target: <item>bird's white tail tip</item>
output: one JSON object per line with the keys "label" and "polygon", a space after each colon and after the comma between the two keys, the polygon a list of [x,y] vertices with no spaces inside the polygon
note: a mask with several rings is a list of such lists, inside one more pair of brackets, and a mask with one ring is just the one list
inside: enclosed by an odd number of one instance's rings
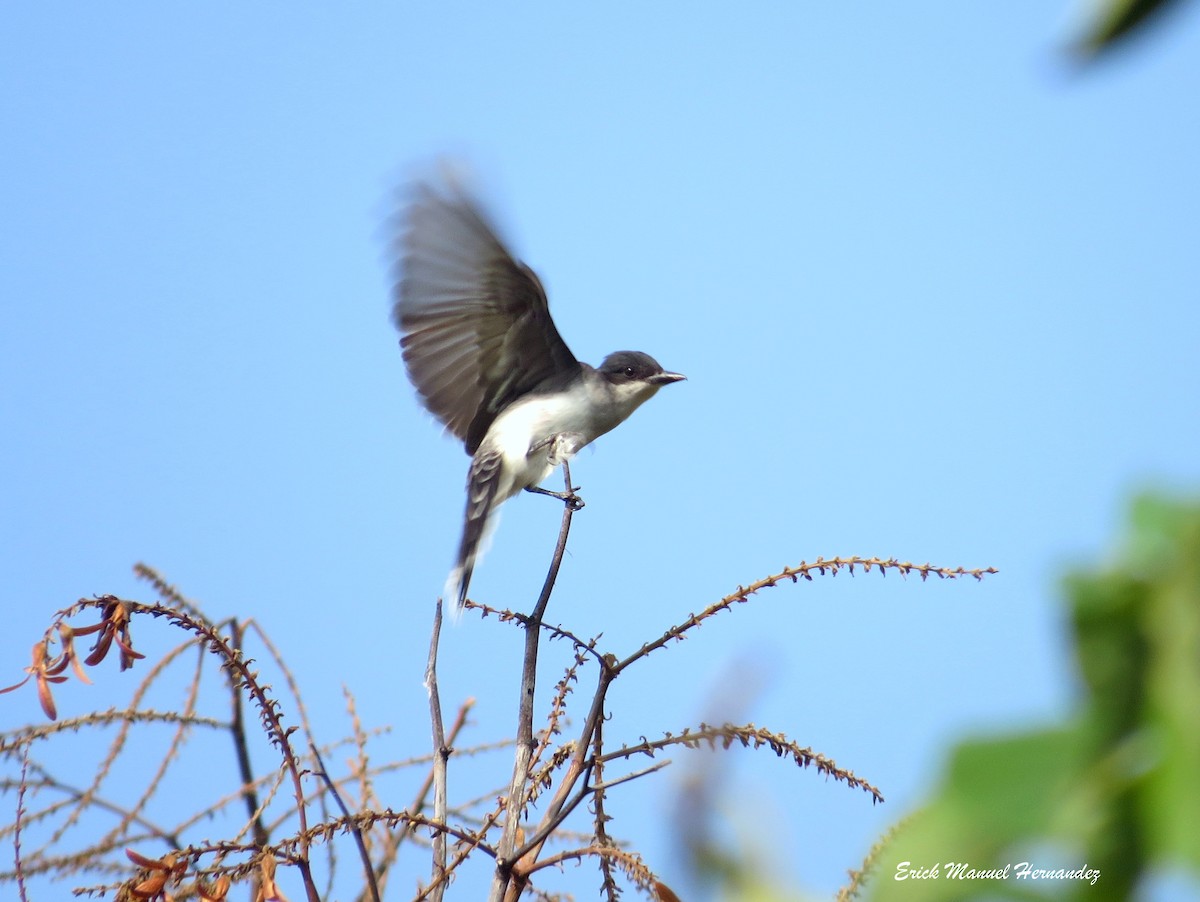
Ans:
{"label": "bird's white tail tip", "polygon": [[461,566],[454,568],[450,573],[443,588],[443,606],[449,613],[450,619],[457,624],[461,618],[463,607],[460,601],[464,572]]}

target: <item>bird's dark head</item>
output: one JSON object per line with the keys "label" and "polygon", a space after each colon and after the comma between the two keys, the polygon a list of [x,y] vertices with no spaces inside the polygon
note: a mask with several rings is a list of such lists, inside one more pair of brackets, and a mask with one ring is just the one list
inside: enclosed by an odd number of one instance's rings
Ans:
{"label": "bird's dark head", "polygon": [[682,374],[664,371],[660,364],[647,354],[633,351],[618,351],[607,356],[596,373],[599,380],[608,387],[601,395],[603,400],[602,432],[606,432],[625,419],[639,406],[655,394],[664,385],[686,379]]}
{"label": "bird's dark head", "polygon": [[607,355],[598,371],[614,386],[630,385],[634,383],[651,386],[655,389],[670,383],[684,380],[686,376],[672,372],[666,372],[656,360],[647,354],[634,351],[620,351]]}

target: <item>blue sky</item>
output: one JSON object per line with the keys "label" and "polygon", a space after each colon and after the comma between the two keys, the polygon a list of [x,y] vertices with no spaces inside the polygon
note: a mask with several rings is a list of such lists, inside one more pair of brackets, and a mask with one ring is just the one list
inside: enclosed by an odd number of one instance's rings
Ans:
{"label": "blue sky", "polygon": [[[1002,570],[981,585],[846,576],[771,591],[621,679],[609,736],[632,741],[724,715],[777,728],[877,784],[884,806],[765,756],[738,755],[726,787],[735,833],[763,843],[780,874],[818,893],[833,890],[883,829],[928,791],[948,745],[968,732],[1002,730],[1062,714],[1073,695],[1057,582],[1065,566],[1104,559],[1131,493],[1149,485],[1194,493],[1200,476],[1200,257],[1197,250],[1200,18],[1191,6],[1092,71],[1072,71],[1058,54],[1074,23],[1067,3],[994,5],[917,3],[894,7],[496,4],[6,6],[0,14],[0,290],[5,312],[0,338],[0,602],[9,617],[0,648],[14,679],[53,611],[93,592],[149,600],[130,566],[146,560],[216,616],[255,617],[293,663],[324,739],[345,733],[340,686],[352,687],[367,724],[396,724],[374,756],[404,758],[429,745],[421,677],[432,607],[456,548],[467,459],[414,400],[388,318],[387,221],[405,175],[445,154],[470,162],[515,252],[542,274],[561,333],[582,360],[633,347],[688,375],[579,457],[573,472],[585,498],[548,619],[624,653],[738,586],[807,558],[860,554]],[[509,734],[517,691],[517,632],[470,618],[443,638],[444,703],[477,697],[475,741]],[[471,594],[491,604],[528,610],[543,577],[561,511],[532,495],[510,503]],[[690,759],[676,754],[676,766],[609,800],[613,832],[634,839],[668,881],[686,885],[671,851],[669,810]],[[62,705],[68,715],[114,703],[130,685],[113,671]],[[0,698],[5,728],[39,716],[30,693]],[[594,874],[566,872],[561,885],[592,893]],[[546,654],[548,687],[566,650]]]}

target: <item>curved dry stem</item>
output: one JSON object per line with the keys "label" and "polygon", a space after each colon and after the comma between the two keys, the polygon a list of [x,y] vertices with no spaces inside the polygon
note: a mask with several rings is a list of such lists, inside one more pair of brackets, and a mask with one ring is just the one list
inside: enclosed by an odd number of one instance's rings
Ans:
{"label": "curved dry stem", "polygon": [[711,748],[721,747],[726,750],[735,743],[748,748],[767,747],[779,757],[787,757],[804,770],[812,766],[821,774],[870,794],[876,804],[885,800],[880,790],[848,769],[841,768],[834,761],[789,739],[785,735],[749,724],[742,726],[727,724],[717,727],[702,723],[696,729],[686,728],[678,735],[668,733],[661,739],[653,741],[645,739],[638,745],[626,746],[600,756],[601,763],[640,754],[653,757],[655,752],[673,746],[681,746],[692,749],[705,745]]}
{"label": "curved dry stem", "polygon": [[923,581],[932,575],[942,579],[953,579],[966,576],[981,580],[984,575],[998,573],[997,569],[992,567],[971,569],[939,567],[928,563],[919,565],[890,558],[850,556],[827,559],[819,557],[812,563],[803,561],[795,567],[786,567],[778,573],[765,577],[746,586],[740,586],[733,592],[704,609],[700,614],[694,614],[681,623],[671,627],[659,638],[645,645],[613,666],[618,673],[635,662],[673,641],[680,640],[685,634],[716,614],[748,601],[757,593],[786,581],[795,583],[802,579],[813,581],[813,573],[836,576],[843,568],[853,575],[859,566],[866,572],[876,569],[885,577],[888,570],[893,570],[905,577],[912,573],[918,574]]}

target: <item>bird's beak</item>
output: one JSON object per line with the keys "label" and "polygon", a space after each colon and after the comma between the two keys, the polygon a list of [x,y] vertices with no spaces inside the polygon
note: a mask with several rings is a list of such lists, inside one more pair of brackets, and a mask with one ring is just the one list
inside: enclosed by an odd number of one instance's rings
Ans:
{"label": "bird's beak", "polygon": [[660,386],[680,381],[686,380],[686,376],[678,373],[668,372],[663,372],[650,377],[648,380],[651,384]]}

